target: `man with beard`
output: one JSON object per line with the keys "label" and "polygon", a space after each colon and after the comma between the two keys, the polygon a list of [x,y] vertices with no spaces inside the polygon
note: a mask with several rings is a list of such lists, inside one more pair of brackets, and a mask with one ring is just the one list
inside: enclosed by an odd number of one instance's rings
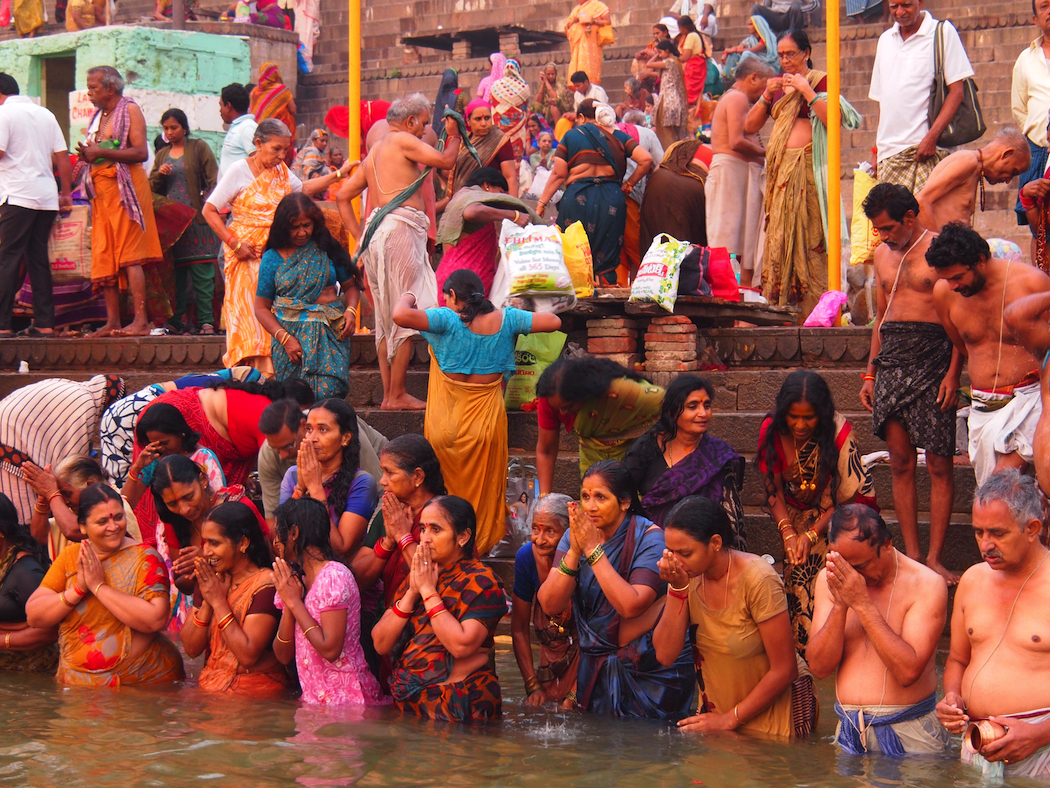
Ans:
{"label": "man with beard", "polygon": [[1039,539],[1042,528],[1042,501],[1033,479],[1010,468],[993,474],[976,492],[973,510],[973,530],[984,561],[966,571],[957,588],[951,622],[950,649],[943,675],[944,698],[937,706],[937,717],[951,734],[966,734],[974,721],[989,729],[989,737],[981,736],[974,752],[972,737],[965,735],[960,759],[982,769],[986,780],[999,783],[1004,778],[1026,777],[1040,779],[1050,777],[1050,615],[1045,601],[1050,595],[1050,555]]}
{"label": "man with beard", "polygon": [[925,257],[940,279],[933,288],[937,313],[959,351],[966,355],[970,380],[969,455],[979,486],[995,472],[1007,468],[1025,469],[1032,462],[1034,434],[1042,411],[1039,393],[1039,360],[1022,343],[1020,335],[1005,323],[1004,312],[1011,304],[1027,296],[1050,290],[1050,277],[1033,266],[993,258],[988,244],[976,231],[960,223],[949,223],[930,244]]}
{"label": "man with beard", "polygon": [[955,447],[957,391],[963,358],[937,317],[933,294],[937,276],[923,258],[937,234],[922,228],[917,200],[904,186],[885,183],[874,186],[862,206],[883,242],[875,249],[874,259],[877,299],[877,311],[868,365],[860,393],[861,404],[873,414],[873,432],[888,443],[894,498],[908,558],[921,561],[916,486],[916,447],[924,447],[930,480],[930,535],[927,565],[953,584],[959,580],[939,562],[954,496],[953,461]]}

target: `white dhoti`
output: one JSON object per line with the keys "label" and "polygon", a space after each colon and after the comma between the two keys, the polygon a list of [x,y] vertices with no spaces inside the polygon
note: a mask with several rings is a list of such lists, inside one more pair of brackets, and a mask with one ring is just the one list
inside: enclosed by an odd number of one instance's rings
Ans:
{"label": "white dhoti", "polygon": [[[1023,777],[1030,778],[1050,778],[1050,745],[1042,748],[1026,758],[1006,764],[1002,761],[991,762],[970,748],[965,740],[959,758],[965,763],[981,768],[983,775],[991,781],[1001,781],[1005,778]],[[1016,718],[1030,724],[1037,724],[1050,719],[1050,710],[1040,710],[1032,712],[1003,716]]]}
{"label": "white dhoti", "polygon": [[974,389],[968,424],[969,436],[968,453],[979,487],[992,474],[1000,457],[1016,452],[1025,462],[1032,463],[1034,456],[1033,444],[1035,432],[1042,410],[1039,383],[1035,383],[1015,388],[1012,394],[997,394]]}
{"label": "white dhoti", "polygon": [[[736,254],[743,270],[755,271],[761,264],[760,234],[765,222],[764,203],[766,184],[765,165],[745,161],[729,154],[714,154],[705,186],[708,245],[713,248],[724,247],[732,254]],[[746,287],[751,282],[742,282]]]}
{"label": "white dhoti", "polygon": [[[376,328],[375,337],[377,349],[382,341],[386,340],[386,359],[390,362],[401,344],[419,332],[398,326],[392,320],[393,311],[401,296],[410,292],[415,295],[417,308],[423,310],[438,306],[436,279],[427,254],[427,234],[429,220],[424,212],[403,205],[386,216],[375,232],[361,259],[373,296]],[[369,215],[365,229],[375,217],[377,209]]]}

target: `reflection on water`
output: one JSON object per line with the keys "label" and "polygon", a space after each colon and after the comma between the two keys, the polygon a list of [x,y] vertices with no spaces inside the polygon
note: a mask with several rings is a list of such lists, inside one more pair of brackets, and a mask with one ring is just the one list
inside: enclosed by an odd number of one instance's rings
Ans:
{"label": "reflection on water", "polygon": [[662,723],[527,711],[518,704],[524,690],[509,647],[500,646],[497,662],[504,689],[504,720],[493,725],[459,726],[400,718],[390,707],[365,712],[300,706],[296,701],[248,701],[203,695],[191,686],[103,691],[60,688],[50,677],[0,673],[0,785],[77,787],[118,786],[507,786],[625,788],[704,785],[713,788],[743,788],[775,786],[980,786],[980,775],[950,759],[855,759],[838,757],[828,739],[834,732],[833,683],[821,681],[821,718],[816,737],[804,743],[790,744],[731,735],[707,737],[687,736]]}

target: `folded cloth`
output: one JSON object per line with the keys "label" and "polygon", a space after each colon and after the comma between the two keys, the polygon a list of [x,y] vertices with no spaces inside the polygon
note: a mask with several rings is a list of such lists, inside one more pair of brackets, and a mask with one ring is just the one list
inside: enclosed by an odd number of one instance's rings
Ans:
{"label": "folded cloth", "polygon": [[1034,382],[1027,385],[1015,387],[1012,393],[996,393],[973,389],[970,415],[968,420],[969,438],[969,455],[979,487],[993,473],[999,457],[1016,452],[1026,463],[1032,463],[1034,458],[1033,444],[1035,431],[1042,412],[1039,382]]}
{"label": "folded cloth", "polygon": [[[939,752],[948,746],[948,735],[935,718],[936,695],[932,694],[927,698],[911,706],[879,706],[875,707],[853,706],[844,707],[836,701],[834,709],[840,721],[835,739],[837,744],[848,754],[865,755],[869,753],[869,732],[874,734],[879,751],[886,755],[897,757],[913,754]],[[932,718],[932,725],[923,725],[924,718]],[[907,744],[901,741],[904,734]]]}
{"label": "folded cloth", "polygon": [[[1026,758],[1006,764],[1002,761],[994,762],[988,761],[978,753],[972,752],[968,746],[963,745],[959,758],[964,762],[981,768],[983,776],[990,782],[1000,782],[1006,777],[1047,778],[1050,774],[1050,745],[1045,746]],[[1021,720],[1030,724],[1037,724],[1050,719],[1050,710],[1043,709],[1036,711],[1002,716]]]}

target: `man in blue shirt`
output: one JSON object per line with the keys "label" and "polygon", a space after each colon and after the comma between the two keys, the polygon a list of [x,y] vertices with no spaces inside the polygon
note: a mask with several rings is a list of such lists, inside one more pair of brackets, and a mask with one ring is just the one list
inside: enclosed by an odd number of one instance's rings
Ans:
{"label": "man in blue shirt", "polygon": [[242,84],[234,83],[223,88],[220,97],[220,114],[224,123],[230,124],[222,147],[219,168],[219,178],[235,163],[245,159],[256,150],[253,139],[257,124],[255,117],[249,112],[250,102],[250,94]]}

